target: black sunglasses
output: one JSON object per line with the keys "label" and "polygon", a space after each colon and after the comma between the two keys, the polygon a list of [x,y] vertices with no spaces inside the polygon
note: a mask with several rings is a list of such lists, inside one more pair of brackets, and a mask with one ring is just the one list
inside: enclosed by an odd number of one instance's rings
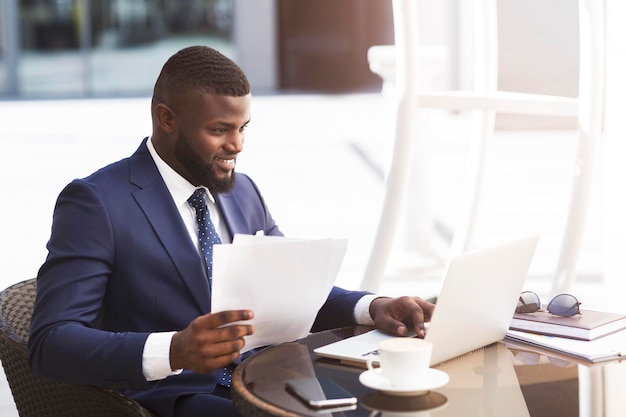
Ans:
{"label": "black sunglasses", "polygon": [[[581,304],[575,297],[569,294],[559,294],[550,301],[547,307],[547,311],[555,315],[566,317],[573,316],[581,313],[579,307]],[[525,291],[520,294],[515,312],[518,313],[532,313],[541,309],[541,304],[539,296],[535,293],[531,291]]]}

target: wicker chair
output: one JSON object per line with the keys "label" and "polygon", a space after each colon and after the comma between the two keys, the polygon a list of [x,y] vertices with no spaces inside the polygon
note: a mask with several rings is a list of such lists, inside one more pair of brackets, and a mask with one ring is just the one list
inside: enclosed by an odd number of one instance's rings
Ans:
{"label": "wicker chair", "polygon": [[0,293],[0,356],[20,417],[66,417],[70,416],[85,417],[93,416],[104,417],[134,416],[155,417],[149,411],[136,402],[111,389],[107,389],[89,385],[72,384],[46,379],[34,374],[29,365],[27,350],[30,323],[36,292],[36,279],[30,279],[11,286]]}

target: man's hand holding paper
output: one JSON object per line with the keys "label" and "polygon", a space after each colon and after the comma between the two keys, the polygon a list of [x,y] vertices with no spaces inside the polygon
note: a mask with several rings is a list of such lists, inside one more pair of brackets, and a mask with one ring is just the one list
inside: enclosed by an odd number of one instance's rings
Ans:
{"label": "man's hand holding paper", "polygon": [[331,239],[305,240],[291,239],[281,237],[236,235],[232,244],[215,245],[214,250],[211,308],[213,312],[247,309],[254,311],[254,317],[250,322],[255,328],[254,334],[246,337],[246,344],[241,353],[257,347],[296,340],[308,334],[318,312],[325,301],[333,286],[347,248],[347,241]]}

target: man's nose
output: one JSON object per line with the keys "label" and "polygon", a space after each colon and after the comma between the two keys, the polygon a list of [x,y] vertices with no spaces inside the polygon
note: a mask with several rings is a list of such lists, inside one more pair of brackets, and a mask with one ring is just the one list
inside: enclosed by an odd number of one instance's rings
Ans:
{"label": "man's nose", "polygon": [[226,146],[226,148],[229,152],[238,153],[242,151],[245,137],[243,132],[235,131],[229,137]]}

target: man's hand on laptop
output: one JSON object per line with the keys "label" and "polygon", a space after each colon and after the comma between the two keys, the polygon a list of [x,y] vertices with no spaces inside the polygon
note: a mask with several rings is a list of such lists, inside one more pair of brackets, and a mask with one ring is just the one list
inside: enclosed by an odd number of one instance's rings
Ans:
{"label": "man's hand on laptop", "polygon": [[425,335],[425,327],[424,323],[429,321],[435,307],[435,305],[417,297],[404,296],[397,298],[380,297],[373,300],[370,305],[369,310],[377,328],[383,331],[400,336],[407,336],[413,332],[419,337],[423,338]]}

